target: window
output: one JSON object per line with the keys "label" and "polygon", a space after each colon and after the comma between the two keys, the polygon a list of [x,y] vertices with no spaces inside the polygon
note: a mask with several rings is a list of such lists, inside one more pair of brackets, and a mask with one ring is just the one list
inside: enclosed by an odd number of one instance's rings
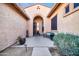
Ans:
{"label": "window", "polygon": [[57,30],[57,14],[51,21],[51,30]]}
{"label": "window", "polygon": [[69,11],[69,5],[67,5],[65,11],[65,13],[68,13]]}
{"label": "window", "polygon": [[79,3],[74,3],[74,8],[78,7],[79,5]]}

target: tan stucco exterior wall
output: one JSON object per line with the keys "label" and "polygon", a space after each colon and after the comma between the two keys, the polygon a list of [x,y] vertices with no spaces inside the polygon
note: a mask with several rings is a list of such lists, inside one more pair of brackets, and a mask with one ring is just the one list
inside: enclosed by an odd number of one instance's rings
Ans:
{"label": "tan stucco exterior wall", "polygon": [[[42,17],[43,18],[44,26],[44,32],[49,32],[50,30],[50,22],[49,21],[51,20],[48,20],[47,15],[49,12],[50,8],[46,7],[47,6],[38,5],[34,5],[35,6],[31,6],[29,7],[24,9],[28,16],[29,16],[30,20],[28,21],[29,25],[28,23],[29,28],[28,26],[29,34],[29,36],[33,36],[33,23],[34,17],[38,16],[38,15]],[[39,9],[37,9],[38,6],[41,8]]]}
{"label": "tan stucco exterior wall", "polygon": [[0,51],[6,48],[15,43],[18,36],[22,36],[20,37],[24,38],[26,34],[27,25],[26,22],[26,19],[24,18],[15,11],[8,6],[9,5],[4,4],[0,4]]}
{"label": "tan stucco exterior wall", "polygon": [[[73,7],[73,3],[70,3],[69,5],[70,9],[70,13],[69,11],[66,15],[65,12],[65,7],[69,4],[66,3],[67,4],[64,3],[60,5],[55,11],[50,18],[50,21],[56,14],[57,16],[57,29],[58,27],[57,31],[60,32],[70,33],[73,34],[71,33],[75,34],[79,34],[79,7],[74,9]],[[77,10],[77,11],[76,12],[76,10]]]}

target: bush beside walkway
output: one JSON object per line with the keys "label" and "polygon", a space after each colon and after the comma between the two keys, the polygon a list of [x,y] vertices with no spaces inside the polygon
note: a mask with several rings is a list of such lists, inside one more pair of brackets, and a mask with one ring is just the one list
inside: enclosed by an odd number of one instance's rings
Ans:
{"label": "bush beside walkway", "polygon": [[60,54],[63,55],[69,56],[67,55],[72,56],[74,55],[77,56],[79,55],[79,36],[74,35],[70,34],[58,33],[60,34],[55,35],[53,39],[53,40],[58,47],[59,49]]}

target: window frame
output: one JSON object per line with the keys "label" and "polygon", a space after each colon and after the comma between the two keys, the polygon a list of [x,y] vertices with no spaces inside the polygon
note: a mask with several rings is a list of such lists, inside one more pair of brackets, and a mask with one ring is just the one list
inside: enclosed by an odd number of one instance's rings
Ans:
{"label": "window frame", "polygon": [[[65,13],[65,10],[64,11],[64,16],[63,17],[69,16],[70,15],[74,13],[79,10],[79,7],[74,8],[74,4],[73,2],[73,6],[72,10],[71,10],[67,13]],[[70,6],[72,5],[68,4],[70,8]],[[66,9],[65,8],[67,7],[63,8]]]}
{"label": "window frame", "polygon": [[[57,15],[55,15],[51,20],[51,30],[57,30]],[[54,18],[55,19],[56,16],[56,25],[54,22],[55,26],[55,27],[52,26],[52,22]],[[55,21],[55,20],[54,19],[54,21]]]}
{"label": "window frame", "polygon": [[[73,5],[74,9],[78,7],[79,7],[79,5],[77,6],[74,5],[77,4],[77,3],[73,3]],[[79,3],[78,3],[78,4],[79,4]]]}
{"label": "window frame", "polygon": [[[70,11],[70,5],[68,4],[65,8],[65,14],[69,13]],[[68,6],[68,10],[67,12],[67,8]]]}

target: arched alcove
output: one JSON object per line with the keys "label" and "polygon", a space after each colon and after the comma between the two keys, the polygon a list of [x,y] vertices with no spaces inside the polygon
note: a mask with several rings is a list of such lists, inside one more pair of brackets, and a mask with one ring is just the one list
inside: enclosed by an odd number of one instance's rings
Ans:
{"label": "arched alcove", "polygon": [[40,34],[42,34],[44,30],[43,22],[43,18],[40,16],[35,16],[33,20],[33,34],[34,36]]}

